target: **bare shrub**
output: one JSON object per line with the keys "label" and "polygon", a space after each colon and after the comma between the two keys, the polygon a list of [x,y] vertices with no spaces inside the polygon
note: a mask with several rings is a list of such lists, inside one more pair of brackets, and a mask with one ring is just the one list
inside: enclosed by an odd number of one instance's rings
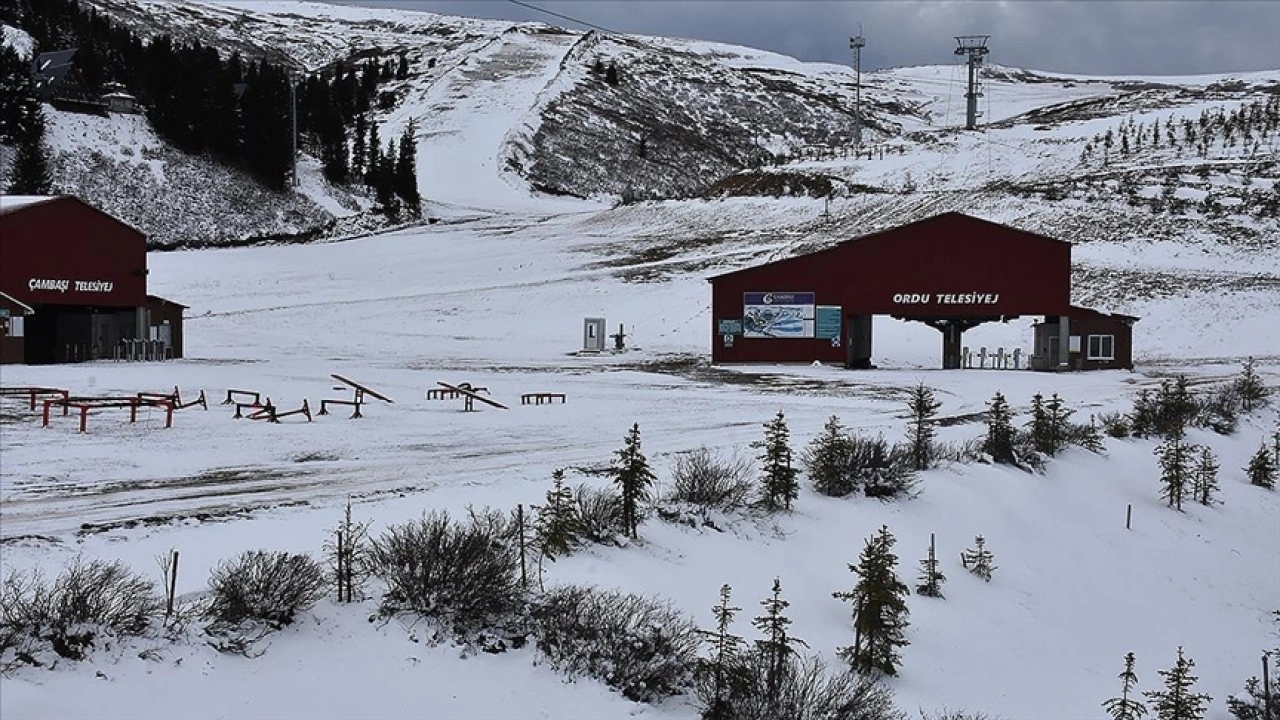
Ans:
{"label": "bare shrub", "polygon": [[726,458],[704,446],[678,454],[673,475],[673,487],[668,499],[677,502],[685,502],[706,507],[729,510],[744,506],[748,503],[752,488],[752,469],[750,460],[736,454]]}
{"label": "bare shrub", "polygon": [[47,587],[39,572],[9,572],[0,586],[0,654],[11,650],[29,659],[46,644],[61,657],[80,660],[99,635],[140,635],[164,609],[152,582],[131,571],[119,562],[85,561],[77,557]]}
{"label": "bare shrub", "polygon": [[981,712],[971,712],[960,710],[954,710],[944,709],[933,713],[929,713],[921,710],[921,720],[998,720],[998,718]]}
{"label": "bare shrub", "polygon": [[602,544],[616,544],[618,536],[626,531],[623,516],[621,497],[611,488],[595,488],[582,483],[576,490],[574,499],[577,506],[580,528],[580,537],[589,541]]}
{"label": "bare shrub", "polygon": [[[776,720],[783,717],[789,720],[903,720],[903,715],[894,708],[892,690],[876,680],[844,668],[833,674],[828,673],[825,663],[816,656],[802,657],[792,654],[786,656],[781,673],[770,667],[766,655],[752,651],[737,659],[731,675],[733,679],[728,702],[723,704],[719,720]],[[698,684],[698,694],[703,707],[709,707],[714,695],[707,695],[706,683],[700,680]],[[775,678],[776,685],[770,688],[769,677]]]}
{"label": "bare shrub", "polygon": [[249,620],[257,620],[284,626],[292,622],[296,613],[310,608],[324,595],[326,586],[323,567],[308,555],[256,550],[242,553],[234,559],[222,562],[211,571],[209,582],[212,594],[206,613],[217,621],[234,624]]}
{"label": "bare shrub", "polygon": [[596,677],[634,701],[646,702],[681,693],[691,685],[700,639],[695,623],[665,602],[632,594],[579,586],[564,586],[550,591],[535,604],[532,613],[538,650],[547,657],[552,666],[569,674]]}
{"label": "bare shrub", "polygon": [[372,571],[386,582],[388,590],[383,602],[383,610],[391,612],[406,610],[452,623],[459,631],[481,627],[517,608],[523,597],[520,582],[518,533],[515,523],[502,512],[472,512],[466,522],[454,522],[445,511],[431,512],[419,520],[389,527],[371,546]]}

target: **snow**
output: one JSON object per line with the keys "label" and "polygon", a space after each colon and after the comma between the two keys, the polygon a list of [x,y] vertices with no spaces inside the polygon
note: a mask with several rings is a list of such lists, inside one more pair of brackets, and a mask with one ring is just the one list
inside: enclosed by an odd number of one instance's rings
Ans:
{"label": "snow", "polygon": [[[659,371],[648,363],[706,357],[708,286],[700,274],[679,274],[663,283],[630,283],[587,263],[605,217],[572,214],[439,225],[339,243],[157,254],[150,258],[150,291],[188,303],[187,360],[156,364],[100,363],[47,367],[5,367],[5,384],[63,385],[86,395],[202,387],[215,405],[180,412],[171,430],[152,412],[133,425],[109,412],[91,417],[87,434],[59,416],[45,429],[33,418],[4,425],[3,523],[4,547],[5,566],[56,569],[73,555],[122,561],[146,574],[170,547],[182,552],[181,595],[201,591],[209,567],[241,550],[259,548],[317,553],[347,496],[378,531],[428,510],[539,503],[553,469],[605,463],[633,421],[641,425],[645,450],[667,484],[674,453],[702,445],[746,454],[773,413],[784,411],[797,449],[834,413],[863,434],[904,435],[902,392],[920,381],[936,389],[947,417],[977,412],[1000,389],[1024,416],[1032,393],[1061,393],[1078,417],[1126,409],[1136,391],[1175,371],[1213,380],[1236,372],[1235,356],[1260,355],[1268,384],[1280,382],[1269,294],[1236,296],[1238,317],[1199,297],[1142,308],[1138,351],[1161,362],[1125,372],[936,371],[940,337],[927,327],[887,320],[876,323],[876,371],[853,373],[826,366],[727,367],[727,378]],[[706,626],[720,583],[733,585],[743,632],[774,576],[781,576],[797,635],[830,660],[849,639],[848,607],[829,594],[848,587],[861,540],[886,523],[899,539],[900,573],[908,578],[934,532],[950,579],[943,602],[914,597],[902,678],[892,681],[901,708],[964,707],[1009,717],[1037,717],[1049,706],[1071,717],[1089,715],[1110,693],[1123,653],[1134,650],[1147,689],[1181,644],[1197,661],[1201,687],[1221,703],[1253,671],[1280,579],[1259,570],[1280,553],[1274,528],[1280,497],[1245,484],[1240,470],[1274,423],[1275,411],[1247,420],[1233,437],[1194,431],[1188,440],[1212,447],[1221,460],[1224,505],[1177,513],[1160,505],[1151,440],[1108,441],[1106,458],[1071,450],[1040,476],[983,464],[926,472],[918,499],[896,503],[826,499],[805,491],[793,513],[762,521],[740,518],[724,534],[647,521],[632,548],[588,548],[547,568],[546,583],[582,582],[667,597]],[[508,716],[517,701],[527,717],[695,717],[687,698],[639,707],[587,680],[566,684],[526,650],[460,659],[458,648],[414,643],[419,628],[368,622],[374,601],[351,607],[324,602],[252,660],[218,654],[201,644],[142,641],[159,659],[138,659],[139,644],[103,650],[84,663],[22,671],[4,680],[0,711],[5,717],[162,717],[181,701],[185,716],[344,717],[360,707],[381,717],[410,717],[431,706],[450,717]],[[336,396],[329,373],[339,373],[387,393],[395,404],[370,403],[359,422],[337,415],[273,426],[235,419],[219,401],[226,388],[261,389],[283,409]],[[575,355],[585,315],[625,324],[632,351],[593,357]],[[438,380],[483,385],[512,409],[462,413],[456,401],[425,400],[423,392]],[[978,533],[986,536],[1000,567],[990,585],[976,581],[952,560]],[[1029,341],[1029,322],[979,328],[967,341],[1008,347]],[[533,391],[566,392],[565,405],[521,406],[517,395]],[[621,239],[645,229],[646,214],[611,224],[608,236]],[[942,428],[942,439],[954,442],[978,436],[982,426],[969,422]],[[1135,528],[1122,526],[1131,503]]]}
{"label": "snow", "polygon": [[31,58],[35,48],[34,38],[23,30],[4,24],[0,24],[0,46],[11,47],[15,49],[22,58]]}
{"label": "snow", "polygon": [[11,212],[31,205],[49,201],[54,199],[58,196],[33,196],[11,195],[0,195],[0,213]]}

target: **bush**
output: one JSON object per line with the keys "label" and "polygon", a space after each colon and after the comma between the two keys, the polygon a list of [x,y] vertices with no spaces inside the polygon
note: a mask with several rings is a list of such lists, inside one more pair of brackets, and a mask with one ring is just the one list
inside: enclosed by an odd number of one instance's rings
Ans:
{"label": "bush", "polygon": [[390,527],[372,544],[372,571],[389,586],[382,606],[388,611],[410,610],[422,615],[452,622],[457,631],[481,627],[517,608],[522,598],[520,582],[518,531],[512,519],[497,511],[471,512],[467,523],[455,522],[444,512],[433,512],[416,521]]}
{"label": "bush", "polygon": [[568,674],[595,677],[634,701],[646,702],[681,693],[691,685],[699,641],[698,631],[694,622],[664,602],[631,594],[578,586],[564,586],[550,591],[536,603],[532,611],[538,650],[547,657],[552,666]]}
{"label": "bush", "polygon": [[[152,582],[129,570],[119,562],[85,561],[77,557],[55,579],[51,587],[47,587],[38,572],[9,572],[0,586],[0,656],[13,649],[15,657],[30,659],[44,642],[62,658],[82,659],[86,648],[101,634],[129,636],[142,634],[164,608]],[[4,664],[8,664],[13,658],[5,657]]]}
{"label": "bush", "polygon": [[595,543],[608,544],[616,544],[618,536],[626,532],[626,527],[623,519],[622,502],[620,495],[610,488],[594,488],[584,484],[577,488],[574,499],[578,510],[580,537]]}
{"label": "bush", "polygon": [[1109,413],[1102,413],[1097,416],[1097,420],[1104,433],[1110,437],[1120,439],[1129,437],[1131,433],[1131,427],[1129,417],[1122,413],[1113,412]]}
{"label": "bush", "polygon": [[[899,720],[902,716],[893,706],[891,689],[869,677],[858,675],[846,667],[832,676],[820,658],[788,655],[777,686],[771,694],[766,680],[769,676],[768,662],[761,653],[751,652],[737,659],[729,674],[732,679],[728,700],[717,720],[883,720]],[[697,682],[697,692],[702,708],[709,708],[714,699],[714,685],[711,679],[702,674]]]}
{"label": "bush", "polygon": [[325,594],[326,584],[322,566],[308,555],[256,550],[243,552],[234,559],[223,561],[211,571],[209,580],[212,596],[206,612],[215,621],[234,624],[249,620],[263,621],[277,625],[286,625],[292,622],[296,613],[311,608]]}
{"label": "bush", "polygon": [[850,461],[850,472],[863,489],[865,496],[873,498],[897,497],[908,493],[915,484],[916,475],[912,446],[907,443],[888,444],[882,437],[870,439],[855,436],[851,438]]}
{"label": "bush", "polygon": [[685,502],[706,507],[729,510],[747,505],[752,487],[751,477],[752,469],[749,460],[736,455],[724,459],[703,445],[695,450],[677,454],[672,489],[668,499],[678,502]]}

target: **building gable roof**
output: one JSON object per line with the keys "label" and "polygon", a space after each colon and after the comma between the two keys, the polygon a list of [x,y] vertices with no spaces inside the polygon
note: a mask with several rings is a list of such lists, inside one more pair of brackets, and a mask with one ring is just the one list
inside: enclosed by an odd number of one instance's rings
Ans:
{"label": "building gable roof", "polygon": [[[1062,240],[1016,228],[962,213],[951,211],[932,216],[906,224],[870,233],[839,242],[832,246],[809,254],[816,255],[841,251],[853,245],[875,239],[888,237],[922,227],[933,225],[941,227],[953,227],[957,224],[998,229],[1003,232],[1011,232],[1029,239],[1070,247],[1071,243]],[[761,265],[747,267],[713,276],[707,279],[713,282],[720,279],[779,263],[784,263],[804,255],[797,255]]]}

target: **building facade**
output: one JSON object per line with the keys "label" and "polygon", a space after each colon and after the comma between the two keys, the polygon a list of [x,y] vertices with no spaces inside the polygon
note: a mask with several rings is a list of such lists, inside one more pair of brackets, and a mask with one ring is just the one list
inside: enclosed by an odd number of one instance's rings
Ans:
{"label": "building facade", "polygon": [[[44,364],[127,357],[131,345],[153,340],[156,357],[182,358],[181,305],[175,315],[171,302],[147,295],[147,239],[140,231],[74,197],[0,196],[0,293],[26,308],[19,334],[12,332],[14,323],[10,319],[5,361]],[[153,311],[168,321],[168,344],[159,342],[163,325],[153,325]]]}
{"label": "building facade", "polygon": [[[1090,361],[1073,363],[1071,343],[1050,342],[1049,324],[1054,337],[1075,338],[1071,322],[1100,323],[1105,315],[1071,305],[1071,243],[957,213],[948,213],[846,241],[824,250],[712,277],[712,359],[714,363],[839,362],[850,368],[872,367],[872,316],[881,315],[921,322],[942,332],[942,367],[961,368],[963,333],[982,323],[1043,315],[1036,338],[1044,338],[1043,348],[1036,347],[1042,369],[1131,367],[1131,333],[1112,331],[1111,360],[1103,360],[1101,351]],[[1128,317],[1126,329],[1137,319]]]}

